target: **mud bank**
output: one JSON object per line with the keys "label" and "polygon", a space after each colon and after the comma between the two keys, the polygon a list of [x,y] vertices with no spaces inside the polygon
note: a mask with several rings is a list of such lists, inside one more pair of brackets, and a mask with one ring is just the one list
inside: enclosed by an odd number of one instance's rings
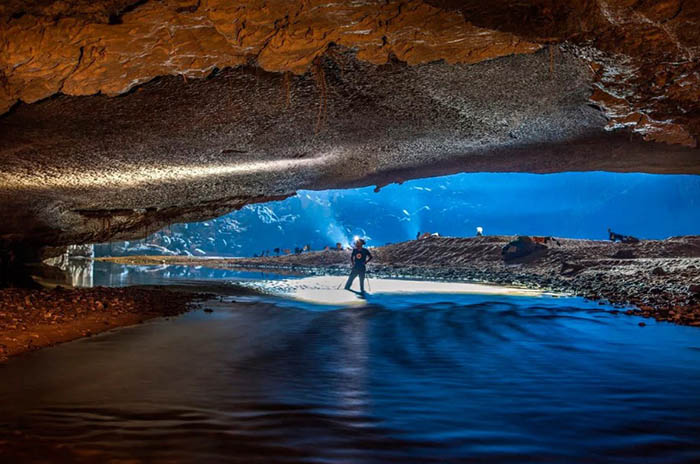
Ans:
{"label": "mud bank", "polygon": [[13,356],[45,347],[106,331],[114,328],[136,324],[155,317],[174,316],[187,311],[200,296],[192,292],[174,291],[161,288],[119,288],[67,289],[57,287],[51,290],[0,289],[0,364]]}
{"label": "mud bank", "polygon": [[[608,241],[557,239],[538,252],[508,263],[501,256],[502,249],[514,236],[490,236],[471,238],[436,237],[373,248],[374,259],[369,271],[377,276],[494,283],[571,294],[618,305],[635,306],[628,313],[686,325],[700,326],[700,236],[675,237],[664,240],[644,240],[636,244],[613,243]],[[105,259],[124,264],[160,264],[199,265],[230,269],[236,268],[290,270],[312,274],[346,274],[349,264],[349,251],[321,251],[277,257],[218,259],[204,258],[152,256],[113,258]]]}

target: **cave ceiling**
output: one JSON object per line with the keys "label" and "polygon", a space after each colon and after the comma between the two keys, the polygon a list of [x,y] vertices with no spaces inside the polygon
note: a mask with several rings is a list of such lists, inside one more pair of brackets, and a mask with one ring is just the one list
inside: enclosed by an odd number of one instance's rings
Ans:
{"label": "cave ceiling", "polygon": [[550,172],[596,170],[700,174],[700,1],[579,0],[566,2],[493,0],[338,1],[180,0],[0,1],[0,211],[5,219],[0,227],[0,238],[6,242],[59,245],[144,236],[169,223],[209,218],[253,202],[283,198],[302,188],[322,189],[385,184],[412,178],[468,171]]}

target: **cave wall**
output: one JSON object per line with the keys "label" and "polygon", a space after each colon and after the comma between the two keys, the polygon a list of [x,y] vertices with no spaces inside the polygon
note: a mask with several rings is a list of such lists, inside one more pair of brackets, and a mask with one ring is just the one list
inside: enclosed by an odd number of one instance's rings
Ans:
{"label": "cave wall", "polygon": [[592,75],[584,62],[565,50],[557,50],[552,68],[548,51],[525,55],[516,55],[473,65],[428,64],[411,66],[397,61],[380,67],[357,59],[354,52],[337,50],[334,57],[322,60],[320,73],[290,77],[249,67],[225,70],[207,79],[185,81],[178,77],[159,78],[118,99],[105,96],[70,97],[63,96],[19,107],[0,121],[3,132],[3,169],[0,173],[0,208],[6,221],[0,224],[0,237],[63,245],[144,236],[170,223],[206,219],[253,202],[286,197],[299,189],[336,188],[387,183],[412,178],[467,171],[506,171],[549,172],[579,170],[600,170],[666,172],[700,172],[697,151],[683,146],[643,142],[639,137],[603,131],[605,119],[589,102]]}
{"label": "cave wall", "polygon": [[11,1],[0,3],[0,114],[0,230],[0,242],[31,247],[98,242],[144,236],[170,223],[206,219],[255,202],[284,198],[297,190],[379,185],[411,178],[467,171],[547,172],[589,170],[700,174],[697,140],[700,133],[700,0],[577,0],[572,2],[492,0],[338,1],[181,0]]}
{"label": "cave wall", "polygon": [[332,43],[355,49],[359,59],[375,64],[386,64],[391,56],[412,65],[443,59],[453,63],[473,63],[500,56],[537,51],[541,45],[525,41],[513,34],[479,27],[466,22],[458,12],[439,9],[421,1],[398,2],[351,2],[291,1],[170,0],[138,2],[109,14],[106,22],[87,17],[77,17],[74,10],[55,12],[41,10],[14,15],[5,21],[0,31],[3,58],[0,65],[7,84],[0,98],[0,113],[19,100],[32,103],[59,92],[69,95],[89,95],[99,93],[113,96],[126,92],[135,86],[160,75],[181,75],[187,78],[205,77],[213,68],[236,67],[253,62],[263,70],[303,74],[310,69],[315,59],[325,53]]}
{"label": "cave wall", "polygon": [[628,128],[644,135],[646,139],[697,147],[700,128],[700,0],[531,0],[523,2],[508,0],[427,0],[432,5],[462,12],[466,20],[477,26],[513,33],[535,43],[556,43],[563,42],[571,44],[580,56],[589,62],[594,72],[594,90],[590,99],[604,111],[609,120],[606,127],[611,130]]}
{"label": "cave wall", "polygon": [[570,43],[595,72],[595,91],[590,98],[609,116],[608,129],[632,128],[650,140],[696,146],[700,128],[698,101],[700,97],[700,0],[574,0],[566,2],[548,0],[517,2],[510,0],[353,1],[329,2],[317,0],[193,0],[65,2],[47,1],[8,2],[0,12],[0,114],[19,101],[32,103],[57,93],[72,95],[121,94],[160,75],[180,75],[184,78],[202,78],[215,69],[253,64],[267,71],[303,74],[314,67],[314,61],[335,45],[356,49],[358,59],[381,66],[393,58],[412,65],[438,61],[467,64],[514,54],[531,53],[552,44]]}

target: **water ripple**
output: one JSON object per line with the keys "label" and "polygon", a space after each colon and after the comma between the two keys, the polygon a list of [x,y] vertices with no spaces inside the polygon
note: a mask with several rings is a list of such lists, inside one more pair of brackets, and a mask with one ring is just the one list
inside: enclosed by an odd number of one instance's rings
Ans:
{"label": "water ripple", "polygon": [[606,308],[571,299],[454,296],[442,294],[378,298],[367,306],[325,311],[271,301],[211,302],[212,314],[196,312],[168,321],[158,321],[19,357],[0,369],[0,462],[282,462],[339,463],[584,462],[588,463],[693,462],[700,460],[700,354],[697,329],[654,323],[640,329],[636,318],[611,314]]}

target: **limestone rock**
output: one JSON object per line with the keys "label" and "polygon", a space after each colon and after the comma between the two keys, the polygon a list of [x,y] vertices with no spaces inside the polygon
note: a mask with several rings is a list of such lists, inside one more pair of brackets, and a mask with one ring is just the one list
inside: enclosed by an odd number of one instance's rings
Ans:
{"label": "limestone rock", "polygon": [[473,63],[513,54],[531,53],[543,47],[566,42],[590,65],[597,84],[590,100],[606,112],[609,130],[630,128],[648,140],[696,146],[700,128],[698,109],[700,98],[700,28],[696,27],[700,12],[699,1],[664,0],[657,2],[631,2],[624,0],[577,0],[562,3],[545,0],[483,2],[479,0],[380,0],[328,2],[317,0],[177,0],[149,1],[107,0],[70,2],[30,0],[26,2],[12,1],[0,7],[0,115],[18,101],[31,103],[60,92],[70,95],[117,95],[161,75],[181,75],[185,78],[203,78],[216,68],[235,67],[251,62],[268,71],[302,74],[313,68],[315,60],[326,53],[332,44],[355,49],[358,58],[379,66],[394,58],[412,65],[441,60],[451,63]]}
{"label": "limestone rock", "polygon": [[216,68],[241,66],[252,59],[265,70],[303,74],[333,43],[357,49],[359,58],[378,64],[385,64],[392,55],[413,65],[443,59],[453,63],[472,63],[510,54],[535,52],[542,46],[520,39],[512,34],[478,27],[466,22],[458,12],[441,10],[419,0],[383,2],[376,1],[336,3],[277,0],[272,2],[255,1],[205,0],[198,2],[169,0],[147,2],[121,16],[116,24],[96,22],[83,18],[23,14],[18,18],[0,18],[0,74],[5,84],[0,97],[0,115],[18,100],[31,103],[59,92],[71,95],[89,95],[98,93],[117,95],[157,76],[182,75],[188,78],[204,77]]}

